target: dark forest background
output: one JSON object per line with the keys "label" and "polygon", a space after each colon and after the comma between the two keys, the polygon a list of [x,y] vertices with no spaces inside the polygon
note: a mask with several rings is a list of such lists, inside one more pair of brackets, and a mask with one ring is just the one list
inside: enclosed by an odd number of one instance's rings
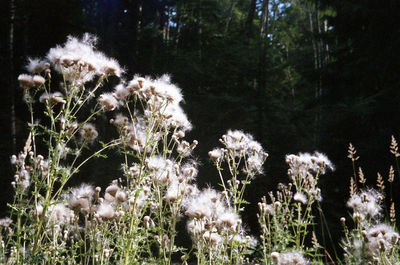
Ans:
{"label": "dark forest background", "polygon": [[[400,141],[400,19],[400,1],[393,0],[174,0],[0,0],[0,85],[3,94],[0,98],[0,154],[1,158],[0,195],[1,216],[6,214],[6,203],[12,200],[10,156],[21,149],[27,136],[26,124],[28,116],[16,78],[23,71],[28,56],[42,56],[52,47],[65,42],[67,35],[79,36],[86,31],[99,36],[99,49],[118,60],[127,70],[126,78],[131,79],[134,74],[157,76],[170,72],[173,82],[181,86],[185,99],[184,107],[194,127],[188,138],[199,140],[199,146],[194,155],[202,165],[199,180],[200,186],[212,185],[217,188],[218,178],[208,159],[207,152],[218,145],[218,138],[230,128],[241,129],[254,135],[263,145],[270,155],[266,163],[264,176],[259,176],[248,189],[247,200],[253,203],[247,207],[244,218],[253,234],[257,234],[256,216],[257,202],[280,182],[287,183],[285,155],[291,153],[320,151],[327,154],[336,166],[337,170],[322,177],[320,183],[324,200],[322,204],[334,242],[338,242],[342,236],[339,218],[347,215],[345,205],[348,195],[349,180],[353,173],[351,161],[347,157],[348,142],[354,143],[360,157],[357,165],[362,167],[370,185],[375,185],[377,171],[387,178],[389,167],[396,162],[388,150],[392,134]],[[71,185],[86,181],[101,186],[120,176],[118,155],[113,154],[108,161],[98,160],[91,163]],[[393,189],[398,192],[400,179],[397,174]],[[400,194],[394,191],[394,199],[400,207]],[[333,251],[328,239],[329,252]]]}

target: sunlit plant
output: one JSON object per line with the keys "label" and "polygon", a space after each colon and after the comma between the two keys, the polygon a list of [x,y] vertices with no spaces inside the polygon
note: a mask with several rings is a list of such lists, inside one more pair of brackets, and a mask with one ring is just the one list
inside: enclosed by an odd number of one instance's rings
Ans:
{"label": "sunlit plant", "polygon": [[[261,145],[249,134],[239,130],[228,130],[220,139],[221,146],[209,151],[210,162],[216,166],[220,187],[199,189],[196,184],[198,176],[198,163],[192,154],[198,143],[185,141],[185,136],[192,126],[181,106],[183,99],[182,93],[167,74],[157,78],[135,76],[126,79],[123,69],[116,60],[108,57],[96,49],[96,37],[86,33],[82,38],[68,37],[66,43],[50,49],[44,58],[30,58],[26,67],[28,74],[22,74],[18,77],[30,115],[28,136],[22,151],[12,156],[10,161],[15,173],[12,183],[15,195],[9,206],[9,216],[0,220],[0,264],[170,264],[174,263],[221,264],[244,264],[252,261],[267,264],[322,264],[323,248],[319,243],[315,231],[315,209],[321,210],[319,203],[323,198],[317,181],[328,170],[333,170],[333,165],[326,156],[318,152],[287,155],[289,184],[279,184],[276,192],[271,192],[259,202],[258,220],[260,225],[260,238],[251,235],[242,220],[242,215],[247,202],[244,193],[254,178],[263,174],[263,166],[268,156]],[[399,260],[399,236],[395,228],[394,202],[390,204],[390,221],[381,222],[385,185],[382,176],[378,174],[378,191],[366,188],[358,190],[357,181],[364,186],[365,180],[361,168],[356,172],[355,162],[358,158],[355,149],[351,144],[348,157],[352,159],[354,174],[351,181],[351,196],[347,204],[353,211],[354,228],[346,227],[346,220],[342,217],[345,233],[343,248],[346,253],[343,264],[393,264]],[[85,183],[72,188],[69,183],[89,161],[95,158],[107,160],[106,153],[111,148],[121,159],[120,175],[104,188]],[[114,139],[109,139],[98,131],[99,117],[112,117],[108,124],[116,133]],[[192,240],[192,247],[177,246],[178,225],[184,226]],[[397,142],[392,138],[391,152],[398,158]],[[388,181],[393,182],[395,170],[391,166]],[[112,91],[104,91],[105,82],[114,87]],[[43,113],[34,111],[42,108]]]}

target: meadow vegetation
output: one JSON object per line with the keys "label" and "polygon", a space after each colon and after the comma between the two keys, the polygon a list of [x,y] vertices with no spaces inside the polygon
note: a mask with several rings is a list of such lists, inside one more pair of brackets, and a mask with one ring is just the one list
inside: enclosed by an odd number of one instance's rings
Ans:
{"label": "meadow vegetation", "polygon": [[[209,152],[209,161],[215,165],[215,173],[220,181],[220,187],[199,189],[196,183],[199,165],[193,154],[198,142],[185,140],[185,134],[193,128],[181,105],[183,98],[181,91],[166,74],[157,78],[135,76],[130,80],[125,80],[124,70],[115,59],[109,58],[96,49],[96,37],[86,33],[82,38],[68,37],[66,43],[49,50],[44,58],[30,58],[26,68],[28,74],[22,74],[17,78],[24,91],[24,99],[30,112],[29,133],[23,150],[10,158],[15,173],[12,185],[15,193],[13,202],[9,204],[9,217],[0,220],[0,263],[5,264],[211,264],[327,264],[399,264],[399,235],[396,229],[395,205],[391,200],[392,186],[396,173],[392,166],[387,181],[378,173],[377,189],[364,186],[366,182],[361,168],[356,165],[358,158],[355,148],[350,144],[349,155],[354,168],[347,205],[352,213],[337,221],[343,223],[343,238],[341,245],[345,254],[340,257],[326,251],[315,231],[316,216],[323,216],[320,204],[323,198],[318,182],[328,170],[334,170],[334,164],[321,152],[289,154],[285,157],[288,167],[288,183],[278,185],[277,189],[266,194],[258,204],[258,218],[260,235],[250,235],[240,216],[247,204],[245,192],[254,178],[262,174],[268,154],[252,135],[239,130],[228,130],[220,139],[220,145]],[[91,159],[107,159],[104,154],[109,148],[122,156],[120,176],[104,188],[83,183],[75,188],[68,184]],[[112,116],[109,122],[117,134],[114,139],[104,139],[96,126],[96,118],[104,115]],[[192,246],[188,248],[177,244],[178,224],[186,223],[186,229],[192,240]],[[110,93],[103,87],[111,78],[120,80]],[[393,137],[390,150],[396,159],[400,156],[396,141]],[[37,105],[41,105],[47,121],[37,121]]]}

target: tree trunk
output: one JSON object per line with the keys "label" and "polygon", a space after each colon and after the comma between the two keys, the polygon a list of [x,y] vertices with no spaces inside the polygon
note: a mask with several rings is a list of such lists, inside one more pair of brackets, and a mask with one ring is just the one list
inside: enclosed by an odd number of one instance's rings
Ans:
{"label": "tree trunk", "polygon": [[245,31],[244,38],[244,42],[247,46],[249,43],[249,41],[252,36],[252,29],[255,12],[256,6],[256,0],[251,0],[249,11],[247,17],[245,24]]}
{"label": "tree trunk", "polygon": [[155,65],[156,61],[158,38],[158,33],[160,26],[160,13],[158,9],[156,9],[155,13],[155,17],[153,25],[152,34],[151,56],[150,63],[150,68],[151,72],[156,72]]}
{"label": "tree trunk", "polygon": [[[314,62],[314,68],[316,77],[315,84],[315,93],[316,109],[314,119],[314,146],[318,146],[319,141],[319,137],[318,132],[320,129],[320,123],[321,117],[319,105],[319,101],[321,97],[322,91],[321,71],[320,46],[320,41],[316,37],[315,26],[314,26],[312,6],[311,6],[308,11],[309,18],[310,30],[312,37],[313,56]],[[319,30],[319,15],[317,2],[314,7],[316,12],[317,25],[317,29],[318,37],[320,37]]]}
{"label": "tree trunk", "polygon": [[257,80],[258,88],[257,87],[256,103],[258,111],[257,124],[257,132],[259,139],[264,139],[264,108],[266,99],[267,81],[266,79],[267,75],[266,54],[268,45],[267,44],[268,23],[269,11],[269,0],[265,0],[263,1],[261,18],[259,28],[259,51]]}
{"label": "tree trunk", "polygon": [[269,0],[264,0],[262,8],[262,16],[260,22],[260,35],[263,39],[265,34],[268,30],[268,25],[269,7]]}
{"label": "tree trunk", "polygon": [[9,54],[10,76],[10,84],[9,82],[10,88],[10,98],[11,104],[10,109],[11,129],[12,151],[13,154],[16,154],[16,124],[15,101],[15,92],[14,94],[15,86],[15,81],[16,75],[15,77],[14,56],[14,33],[15,11],[15,0],[10,0],[10,18],[9,41]]}
{"label": "tree trunk", "polygon": [[200,60],[201,60],[202,56],[202,5],[201,0],[199,0],[199,5],[198,26],[198,52]]}
{"label": "tree trunk", "polygon": [[[329,62],[329,46],[328,42],[325,42],[324,53],[324,57],[325,67]],[[328,29],[328,22],[326,18],[324,21],[324,34],[326,34]]]}
{"label": "tree trunk", "polygon": [[170,34],[171,14],[171,7],[168,7],[167,18],[165,24],[164,22],[163,31],[163,39],[167,46],[168,46],[169,42]]}
{"label": "tree trunk", "polygon": [[[180,3],[177,3],[176,8],[177,12],[176,10],[177,21],[176,28],[175,45],[175,49],[177,53],[178,50],[178,46],[180,41],[181,34],[182,16],[182,8]],[[183,3],[182,4],[183,6]]]}
{"label": "tree trunk", "polygon": [[234,1],[235,0],[231,0],[228,13],[229,14],[225,24],[224,34],[226,34],[228,32],[230,23],[232,19],[233,15]]}

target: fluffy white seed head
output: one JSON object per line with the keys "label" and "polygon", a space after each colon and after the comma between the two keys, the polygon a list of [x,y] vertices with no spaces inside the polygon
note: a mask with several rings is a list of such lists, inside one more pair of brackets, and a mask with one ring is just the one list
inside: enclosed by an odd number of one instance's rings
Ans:
{"label": "fluffy white seed head", "polygon": [[298,202],[302,204],[307,204],[308,200],[306,195],[305,194],[300,192],[296,192],[293,198],[294,200],[294,201]]}
{"label": "fluffy white seed head", "polygon": [[94,125],[90,123],[85,123],[87,124],[83,125],[81,131],[80,129],[80,133],[81,137],[89,142],[93,142],[98,136],[98,134],[97,130],[96,130]]}
{"label": "fluffy white seed head", "polygon": [[294,176],[299,176],[303,178],[307,177],[309,172],[314,172],[320,174],[324,174],[327,169],[334,170],[334,167],[331,161],[324,154],[317,152],[312,153],[314,154],[304,153],[300,153],[297,155],[291,154],[286,156],[286,161],[289,166],[289,175]]}
{"label": "fluffy white seed head", "polygon": [[65,104],[66,102],[64,98],[62,93],[60,92],[48,93],[46,92],[42,94],[39,99],[39,102],[43,103],[47,103],[51,105],[57,104],[58,103]]}
{"label": "fluffy white seed head", "polygon": [[98,39],[93,35],[87,33],[80,39],[75,37],[69,36],[66,42],[63,46],[59,45],[49,50],[46,57],[49,62],[54,66],[55,70],[63,74],[65,79],[69,82],[78,85],[82,85],[91,80],[96,76],[108,76],[113,75],[120,76],[123,71],[116,60],[107,57],[102,53],[94,49]]}
{"label": "fluffy white seed head", "polygon": [[104,110],[108,111],[112,111],[118,108],[119,108],[120,105],[118,101],[114,96],[112,93],[105,93],[101,95],[100,96],[98,100],[103,109]]}
{"label": "fluffy white seed head", "polygon": [[35,84],[31,75],[25,74],[21,74],[18,76],[18,80],[21,86],[25,88],[30,88],[35,86]]}
{"label": "fluffy white seed head", "polygon": [[33,74],[38,74],[42,72],[48,68],[49,67],[49,63],[45,60],[43,60],[39,58],[28,58],[28,63],[25,67],[27,71]]}
{"label": "fluffy white seed head", "polygon": [[122,83],[118,85],[114,88],[114,91],[113,96],[114,94],[115,98],[121,101],[123,101],[127,100],[127,99],[130,94],[130,92]]}
{"label": "fluffy white seed head", "polygon": [[115,214],[114,208],[108,203],[106,202],[104,202],[99,205],[99,206],[96,213],[98,217],[103,218],[101,219],[106,219],[106,220],[114,218]]}
{"label": "fluffy white seed head", "polygon": [[45,82],[45,78],[41,77],[43,76],[38,75],[34,75],[32,81],[34,82],[35,86],[39,87],[40,86],[44,84]]}
{"label": "fluffy white seed head", "polygon": [[280,253],[275,252],[271,253],[271,256],[275,264],[280,265],[305,265],[309,264],[309,262],[304,256],[302,253],[296,250]]}
{"label": "fluffy white seed head", "polygon": [[382,209],[381,204],[383,197],[379,192],[373,189],[367,190],[362,190],[351,197],[347,202],[347,206],[352,209],[355,214],[363,219],[368,216],[372,218],[379,217]]}
{"label": "fluffy white seed head", "polygon": [[88,214],[92,203],[95,192],[94,187],[91,185],[85,184],[82,184],[78,187],[72,189],[69,196],[68,203],[71,209],[76,209]]}

